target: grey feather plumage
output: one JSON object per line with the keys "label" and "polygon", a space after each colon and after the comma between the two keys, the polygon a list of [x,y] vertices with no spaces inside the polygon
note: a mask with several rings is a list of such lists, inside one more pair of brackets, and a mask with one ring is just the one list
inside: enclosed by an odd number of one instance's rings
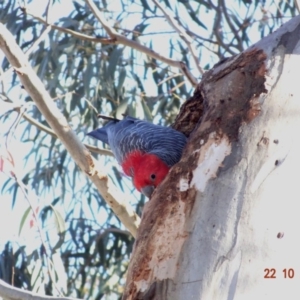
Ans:
{"label": "grey feather plumage", "polygon": [[123,120],[117,121],[111,121],[104,126],[87,134],[109,145],[117,160],[121,164],[129,153],[137,150],[146,153],[154,154],[161,159],[170,167],[177,163],[181,159],[182,152],[187,140],[183,134],[171,128],[153,124],[152,123],[127,116]]}

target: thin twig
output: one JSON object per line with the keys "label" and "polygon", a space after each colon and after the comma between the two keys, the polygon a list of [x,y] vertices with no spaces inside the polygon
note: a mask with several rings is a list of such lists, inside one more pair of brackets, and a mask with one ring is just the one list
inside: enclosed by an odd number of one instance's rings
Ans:
{"label": "thin twig", "polygon": [[50,17],[52,2],[54,1],[48,0],[48,2],[46,8],[46,21],[49,22],[50,22]]}
{"label": "thin twig", "polygon": [[221,5],[223,13],[225,17],[227,23],[232,32],[233,33],[238,44],[238,47],[239,51],[243,51],[243,43],[241,37],[239,36],[237,31],[235,27],[231,21],[230,16],[228,14],[226,5],[224,0],[220,0],[219,4]]}
{"label": "thin twig", "polygon": [[[50,128],[44,125],[36,120],[25,113],[25,109],[23,111],[21,106],[14,106],[13,111],[16,111],[20,113],[19,115],[40,130],[50,135],[55,138],[58,138],[54,131]],[[94,153],[96,153],[102,155],[114,157],[113,153],[109,150],[103,149],[84,143],[84,146],[89,150]],[[7,98],[7,102],[13,103],[13,101],[12,100]],[[10,136],[12,136],[12,133],[10,133]],[[58,98],[62,96],[57,97]],[[21,112],[22,109],[22,113],[19,112]]]}
{"label": "thin twig", "polygon": [[85,40],[97,43],[108,44],[120,44],[125,45],[137,50],[163,62],[169,65],[180,69],[194,87],[198,84],[198,80],[194,77],[187,67],[184,62],[171,59],[161,55],[145,46],[127,38],[121,35],[114,29],[110,27],[95,5],[91,0],[86,0],[91,9],[102,25],[111,38],[95,38],[75,31],[51,24],[46,21],[40,17],[34,14],[26,8],[22,7],[23,12],[33,17],[33,18],[46,25],[51,26],[51,28],[64,32],[82,40]]}
{"label": "thin twig", "polygon": [[121,44],[129,47],[139,51],[151,57],[159,60],[173,67],[179,68],[182,72],[189,80],[193,87],[197,87],[198,81],[192,74],[183,61],[179,61],[168,58],[137,42],[133,40],[129,39],[124,36],[120,34],[112,27],[109,24],[106,20],[103,15],[92,0],[85,0],[88,5],[107,33],[115,42],[115,44]]}
{"label": "thin twig", "polygon": [[24,7],[21,8],[22,12],[32,17],[42,23],[46,25],[52,27],[50,28],[55,29],[61,32],[63,32],[71,35],[79,39],[88,41],[93,42],[105,44],[115,44],[115,40],[111,39],[103,38],[97,38],[89,36],[90,35],[83,34],[73,30],[51,24],[47,22],[47,21],[31,12],[31,11]]}
{"label": "thin twig", "polygon": [[197,34],[189,29],[185,27],[181,24],[182,27],[186,30],[187,34],[188,34],[197,38],[204,41],[205,42],[207,42],[215,45],[218,44],[217,42],[211,39],[207,38],[205,38]]}
{"label": "thin twig", "polygon": [[[57,136],[53,130],[37,121],[28,115],[29,114],[24,113],[23,116],[23,118],[27,120],[30,123],[35,126],[42,131],[56,138],[57,138]],[[112,152],[109,150],[104,149],[100,149],[94,146],[87,144],[84,143],[84,146],[89,150],[94,153],[96,153],[102,155],[109,156],[113,157],[114,156]]]}
{"label": "thin twig", "polygon": [[158,87],[159,86],[170,80],[174,78],[183,75],[178,73],[176,74],[174,74],[169,76],[163,80],[158,83]]}
{"label": "thin twig", "polygon": [[191,37],[186,33],[186,31],[181,28],[176,21],[171,15],[171,14],[167,12],[157,0],[152,0],[157,7],[161,10],[167,20],[170,24],[175,30],[178,34],[179,36],[187,45],[194,61],[198,70],[202,76],[204,73],[204,72],[199,63],[199,61],[196,54],[196,50],[193,45],[192,43],[193,41]]}
{"label": "thin twig", "polygon": [[[219,30],[223,27],[221,26],[222,16],[222,11],[220,6],[218,6],[216,10],[216,13],[213,27],[213,31],[214,33],[219,47],[217,56],[220,56],[220,47],[223,47],[226,51],[232,55],[235,55],[236,53],[230,49],[230,47],[224,43],[224,41],[222,31]],[[213,36],[213,33],[212,34]]]}

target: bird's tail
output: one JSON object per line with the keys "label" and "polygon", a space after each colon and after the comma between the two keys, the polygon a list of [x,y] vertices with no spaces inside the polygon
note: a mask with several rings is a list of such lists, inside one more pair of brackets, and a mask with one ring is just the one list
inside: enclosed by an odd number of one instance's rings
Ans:
{"label": "bird's tail", "polygon": [[87,135],[97,139],[107,144],[108,144],[108,138],[107,133],[105,129],[106,128],[100,128],[96,129],[88,133],[87,134]]}

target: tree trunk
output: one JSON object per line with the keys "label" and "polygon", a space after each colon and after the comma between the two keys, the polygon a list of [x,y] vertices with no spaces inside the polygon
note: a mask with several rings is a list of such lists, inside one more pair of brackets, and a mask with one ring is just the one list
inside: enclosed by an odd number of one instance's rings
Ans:
{"label": "tree trunk", "polygon": [[[218,299],[300,299],[300,216],[299,168],[300,164],[300,15],[274,33],[239,55],[219,63],[204,75],[192,98],[183,106],[177,121],[177,126],[184,126],[183,130],[187,133],[194,127],[181,161],[172,168],[167,178],[156,190],[152,198],[145,206],[142,219],[129,268],[126,286],[123,299],[159,299],[163,300]],[[197,125],[193,126],[198,113]]]}

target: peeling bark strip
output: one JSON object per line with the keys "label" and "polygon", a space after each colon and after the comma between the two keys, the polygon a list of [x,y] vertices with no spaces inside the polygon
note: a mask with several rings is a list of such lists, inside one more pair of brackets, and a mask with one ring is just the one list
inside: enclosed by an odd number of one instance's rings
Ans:
{"label": "peeling bark strip", "polygon": [[[142,219],[128,272],[128,279],[123,299],[164,299],[163,295],[158,297],[155,291],[158,283],[167,280],[171,280],[175,277],[183,245],[188,236],[189,228],[188,222],[194,203],[197,191],[203,192],[209,180],[215,177],[225,158],[231,151],[231,143],[238,139],[239,130],[242,124],[250,122],[259,115],[260,109],[259,95],[267,92],[264,84],[266,69],[264,62],[267,56],[260,50],[254,49],[227,60],[205,74],[194,95],[182,108],[174,128],[179,129],[179,121],[183,126],[182,132],[191,136],[181,161],[171,169],[168,177],[156,190],[151,200],[145,206]],[[191,125],[196,127],[192,133]],[[192,123],[189,118],[192,113]]]}

